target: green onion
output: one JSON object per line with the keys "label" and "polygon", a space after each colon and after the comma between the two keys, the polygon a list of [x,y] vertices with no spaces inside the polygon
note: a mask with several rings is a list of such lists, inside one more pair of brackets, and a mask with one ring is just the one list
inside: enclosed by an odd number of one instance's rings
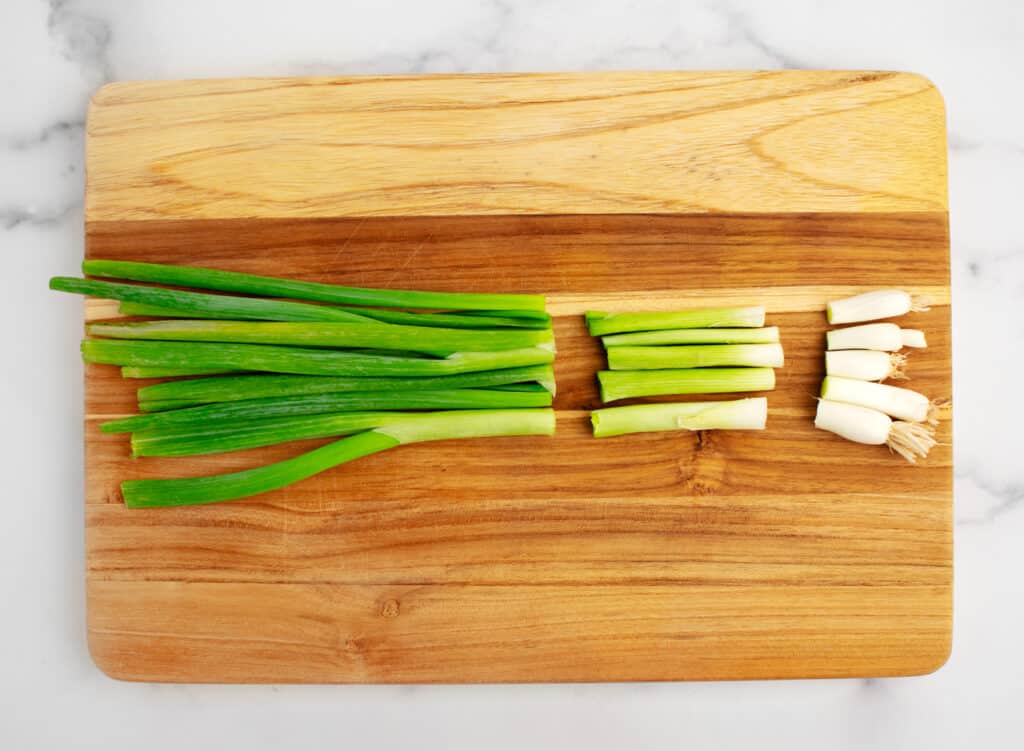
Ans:
{"label": "green onion", "polygon": [[443,357],[461,351],[477,351],[482,352],[521,349],[536,346],[554,346],[551,330],[474,330],[407,326],[381,323],[321,323],[168,320],[162,321],[90,324],[85,328],[88,335],[120,339],[265,344],[313,347],[364,348],[420,352]]}
{"label": "green onion", "polygon": [[[332,309],[345,311],[367,319],[391,323],[430,327],[471,328],[480,329],[495,328],[517,328],[540,329],[550,327],[551,317],[545,313],[537,318],[525,318],[514,316],[495,316],[484,320],[467,314],[423,313],[355,307],[331,306]],[[127,316],[141,316],[163,318],[202,318],[215,319],[221,317],[212,313],[200,315],[189,311],[172,308],[128,302],[122,302],[119,307],[120,314]],[[269,317],[263,320],[276,320]],[[505,311],[494,311],[500,313]]]}
{"label": "green onion", "polygon": [[924,395],[908,389],[868,381],[829,375],[824,378],[821,389],[822,399],[856,405],[877,410],[898,419],[914,422],[934,421],[934,411],[929,399]]}
{"label": "green onion", "polygon": [[238,373],[237,369],[213,368],[187,368],[133,367],[129,366],[121,368],[121,374],[123,378],[142,379],[200,376]]}
{"label": "green onion", "polygon": [[908,357],[899,353],[870,350],[842,350],[840,351],[827,351],[825,355],[826,375],[873,381],[891,379],[906,379],[904,370]]}
{"label": "green onion", "polygon": [[539,295],[458,293],[371,289],[291,280],[204,268],[109,260],[90,260],[83,263],[83,272],[88,275],[257,295],[333,303],[385,307],[449,310],[530,310],[543,312],[545,307],[544,297]]}
{"label": "green onion", "polygon": [[167,425],[207,424],[225,421],[261,419],[282,416],[318,414],[347,411],[426,409],[488,409],[550,406],[552,402],[551,393],[492,391],[481,389],[455,389],[449,390],[383,391],[317,394],[291,397],[273,397],[230,402],[221,402],[186,408],[155,412],[116,419],[102,424],[101,429],[105,434],[149,429]]}
{"label": "green onion", "polygon": [[775,374],[773,368],[700,368],[683,370],[609,371],[598,371],[598,377],[602,401],[609,402],[632,397],[680,394],[705,394],[772,390],[775,385]]}
{"label": "green onion", "polygon": [[848,440],[869,445],[885,445],[911,463],[916,463],[917,458],[924,458],[937,443],[934,437],[934,429],[921,423],[893,420],[883,412],[868,407],[822,399],[818,403],[814,424],[816,428],[832,432]]}
{"label": "green onion", "polygon": [[836,329],[826,332],[826,339],[827,349],[831,351],[858,350],[896,351],[904,345],[901,330],[896,324],[888,323],[875,323]]}
{"label": "green onion", "polygon": [[151,405],[165,401],[190,401],[194,404],[271,397],[279,397],[355,391],[399,391],[405,389],[453,389],[493,387],[508,384],[536,381],[553,394],[555,387],[553,371],[550,365],[531,366],[436,377],[394,377],[362,378],[290,375],[243,375],[163,383],[140,388],[137,395],[142,410],[153,411]]}
{"label": "green onion", "polygon": [[761,328],[722,328],[676,329],[619,334],[602,337],[602,343],[607,348],[622,346],[687,345],[698,344],[748,344],[775,343],[779,341],[779,328],[774,326]]}
{"label": "green onion", "polygon": [[82,341],[82,353],[85,361],[123,366],[172,368],[213,368],[313,375],[378,376],[422,376],[445,375],[552,363],[555,354],[549,349],[538,347],[498,352],[461,352],[439,359],[393,356],[269,345],[174,342],[102,340]]}
{"label": "green onion", "polygon": [[448,412],[402,417],[392,423],[332,443],[296,457],[263,467],[228,474],[182,479],[129,480],[122,483],[122,492],[127,506],[131,508],[147,508],[190,505],[230,500],[260,494],[304,479],[337,465],[399,445],[424,441],[514,435],[553,435],[555,427],[555,417],[552,409],[469,412]]}
{"label": "green onion", "polygon": [[698,402],[646,404],[605,408],[592,411],[591,418],[594,437],[607,437],[639,432],[682,430],[731,429],[761,430],[765,428],[767,413],[767,399],[763,397],[721,402]]}
{"label": "green onion", "polygon": [[416,413],[390,412],[351,412],[336,414],[324,414],[238,421],[229,423],[215,422],[192,425],[172,425],[133,432],[131,438],[132,456],[187,456],[226,452],[266,446],[289,441],[340,436],[373,428]]}
{"label": "green onion", "polygon": [[878,290],[827,303],[826,308],[827,320],[833,324],[851,323],[895,317],[911,312],[920,312],[929,310],[926,300],[913,297],[902,290]]}
{"label": "green onion", "polygon": [[699,345],[671,346],[631,346],[613,347],[607,350],[609,369],[616,370],[686,369],[726,366],[783,367],[783,351],[780,344]]}
{"label": "green onion", "polygon": [[197,317],[212,315],[218,318],[230,318],[251,320],[272,319],[281,321],[304,322],[327,321],[370,322],[367,318],[326,306],[284,301],[211,294],[67,277],[55,277],[50,280],[50,288],[54,290],[87,295],[102,298],[164,306],[195,313]]}
{"label": "green onion", "polygon": [[765,317],[765,310],[762,306],[750,307],[700,309],[668,312],[612,313],[596,311],[586,311],[585,317],[591,335],[596,336],[625,332],[676,329],[747,327],[763,327]]}

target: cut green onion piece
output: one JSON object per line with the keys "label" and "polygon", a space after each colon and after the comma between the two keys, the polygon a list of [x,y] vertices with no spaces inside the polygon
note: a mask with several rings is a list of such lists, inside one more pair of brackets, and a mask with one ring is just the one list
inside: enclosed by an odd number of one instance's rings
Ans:
{"label": "cut green onion piece", "polygon": [[143,409],[150,411],[149,405],[167,400],[190,401],[194,404],[261,398],[358,391],[399,391],[409,389],[447,389],[486,388],[509,384],[536,381],[553,395],[555,390],[554,374],[550,365],[532,366],[435,377],[394,377],[360,378],[323,376],[279,375],[244,375],[157,384],[139,389],[138,398]]}
{"label": "cut green onion piece", "polygon": [[825,353],[827,375],[871,381],[879,381],[889,379],[906,379],[904,370],[907,360],[905,355],[880,351],[866,350],[844,350],[842,351],[829,351]]}
{"label": "cut green onion piece", "polygon": [[462,351],[482,352],[521,349],[536,346],[554,346],[551,330],[473,330],[408,326],[380,323],[322,323],[167,320],[163,321],[89,324],[85,329],[88,335],[122,339],[145,340],[244,343],[314,347],[369,348],[417,352],[445,356]]}
{"label": "cut green onion piece", "polygon": [[555,356],[551,350],[538,347],[498,352],[461,352],[442,359],[437,359],[365,354],[352,352],[266,345],[86,339],[81,343],[84,361],[123,366],[172,368],[214,368],[314,375],[377,376],[425,376],[446,375],[551,363]]}
{"label": "cut green onion piece", "polygon": [[912,390],[866,381],[828,375],[824,378],[821,390],[821,397],[826,400],[853,404],[874,409],[896,418],[913,422],[934,421],[934,413],[927,397]]}
{"label": "cut green onion piece", "polygon": [[914,348],[926,348],[927,344],[924,332],[916,329],[901,329],[900,332],[903,346]]}
{"label": "cut green onion piece", "polygon": [[898,351],[903,345],[900,328],[896,324],[888,323],[877,323],[831,330],[826,333],[827,350],[857,350]]}
{"label": "cut green onion piece", "polygon": [[765,312],[764,306],[753,307],[700,309],[668,312],[646,312],[612,313],[597,311],[586,311],[585,318],[591,335],[596,336],[624,332],[676,329],[746,327],[760,327],[764,326]]}
{"label": "cut green onion piece", "polygon": [[598,377],[602,401],[609,402],[632,397],[681,394],[705,394],[772,390],[775,386],[775,374],[772,368],[703,368],[684,370],[613,371],[598,371]]}
{"label": "cut green onion piece", "polygon": [[83,272],[87,275],[265,296],[364,306],[448,310],[527,310],[544,311],[545,303],[542,295],[508,294],[452,293],[360,288],[291,280],[205,268],[106,260],[90,260],[83,263]]}
{"label": "cut green onion piece", "polygon": [[632,346],[613,347],[607,350],[609,369],[616,370],[686,369],[725,366],[782,367],[784,359],[781,344],[705,345],[667,346]]}
{"label": "cut green onion piece", "polygon": [[255,320],[270,318],[281,321],[305,322],[326,321],[371,322],[370,319],[326,306],[275,300],[269,300],[202,293],[93,280],[62,277],[55,277],[50,280],[50,289],[109,299],[157,305],[195,313],[197,317],[211,315],[220,318]]}
{"label": "cut green onion piece", "polygon": [[917,422],[894,421],[884,413],[867,407],[825,400],[819,400],[814,427],[834,433],[850,441],[871,445],[886,445],[912,464],[919,458],[923,458],[936,443],[933,428]]}
{"label": "cut green onion piece", "polygon": [[774,326],[761,328],[722,328],[676,329],[619,334],[604,336],[601,341],[606,348],[625,346],[687,345],[696,344],[750,344],[775,343],[779,341],[779,328]]}
{"label": "cut green onion piece", "polygon": [[127,432],[171,425],[207,424],[228,421],[261,419],[283,416],[318,414],[347,411],[430,409],[479,409],[520,408],[550,406],[553,399],[548,392],[523,392],[491,391],[483,389],[455,389],[451,390],[380,391],[319,394],[290,397],[254,399],[231,402],[221,402],[186,408],[154,412],[117,419],[101,424],[101,431],[105,433]]}
{"label": "cut green onion piece", "polygon": [[294,458],[263,467],[222,475],[181,479],[131,480],[122,483],[122,492],[127,506],[131,508],[147,508],[201,504],[242,498],[282,487],[309,477],[339,464],[402,444],[435,440],[516,435],[553,435],[555,428],[555,415],[552,409],[469,412],[446,412],[399,418],[393,423],[334,442]]}
{"label": "cut green onion piece", "polygon": [[350,412],[346,413],[283,417],[225,423],[219,422],[196,425],[173,425],[133,432],[131,438],[133,456],[187,456],[226,452],[266,446],[290,441],[341,436],[377,427],[399,418],[418,414],[398,412]]}
{"label": "cut green onion piece", "polygon": [[929,310],[925,300],[916,298],[901,290],[878,290],[827,303],[826,310],[828,321],[833,324],[840,324],[874,320],[899,316],[912,311],[919,312]]}
{"label": "cut green onion piece", "polygon": [[[516,328],[541,329],[550,327],[550,317],[545,312],[534,318],[526,318],[515,316],[497,316],[489,317],[485,320],[467,314],[423,313],[356,307],[330,306],[336,310],[341,310],[370,320],[416,326],[484,329],[491,328]],[[212,313],[202,314],[166,307],[128,302],[122,302],[119,307],[120,314],[127,316],[142,316],[162,318],[201,318],[214,319],[223,317]],[[276,320],[270,316],[263,320]]]}
{"label": "cut green onion piece", "polygon": [[211,368],[165,368],[155,367],[151,368],[126,366],[120,369],[123,378],[141,379],[164,378],[232,374],[237,373],[237,369]]}
{"label": "cut green onion piece", "polygon": [[594,437],[607,437],[632,433],[677,430],[733,429],[756,430],[764,429],[767,416],[767,399],[762,397],[730,401],[647,404],[599,409],[590,413]]}

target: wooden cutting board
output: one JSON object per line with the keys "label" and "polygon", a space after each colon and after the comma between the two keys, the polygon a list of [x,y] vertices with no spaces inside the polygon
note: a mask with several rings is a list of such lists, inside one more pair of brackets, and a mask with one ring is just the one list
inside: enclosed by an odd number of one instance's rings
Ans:
{"label": "wooden cutting board", "polygon": [[[730,72],[273,79],[111,84],[94,96],[87,127],[86,256],[200,265],[362,286],[545,293],[556,318],[558,435],[403,446],[254,499],[199,508],[135,511],[123,507],[117,485],[125,478],[195,475],[250,467],[290,456],[319,442],[196,459],[130,459],[126,437],[100,435],[98,421],[134,411],[134,387],[109,366],[86,367],[86,510],[89,645],[97,664],[110,675],[131,680],[209,682],[412,682],[654,680],[906,675],[934,671],[949,655],[951,628],[951,424],[942,422],[939,447],[920,466],[813,429],[814,398],[822,376],[826,300],[874,288],[899,287],[932,297],[933,310],[904,320],[927,332],[930,348],[910,355],[911,386],[939,400],[951,397],[946,149],[943,101],[931,83],[915,75],[880,72]],[[599,440],[589,437],[588,411],[599,405],[594,375],[604,360],[580,320],[584,309],[625,310],[765,303],[787,350],[764,433],[649,434]],[[100,317],[110,306],[90,302],[86,314]]]}

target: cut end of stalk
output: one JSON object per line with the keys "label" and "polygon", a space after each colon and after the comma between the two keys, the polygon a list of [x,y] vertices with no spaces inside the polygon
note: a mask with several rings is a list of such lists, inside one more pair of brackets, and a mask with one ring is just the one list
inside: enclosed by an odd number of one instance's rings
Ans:
{"label": "cut end of stalk", "polygon": [[923,424],[903,421],[894,421],[891,426],[887,443],[890,449],[901,456],[912,464],[916,463],[917,459],[926,457],[931,448],[937,444],[932,427]]}
{"label": "cut end of stalk", "polygon": [[910,312],[926,312],[930,310],[930,306],[932,302],[931,298],[924,296],[911,296],[911,301]]}
{"label": "cut end of stalk", "polygon": [[951,406],[950,400],[933,400],[930,404],[925,421],[928,425],[937,426],[940,420],[947,416],[947,413]]}
{"label": "cut end of stalk", "polygon": [[907,356],[899,353],[889,353],[889,370],[885,379],[898,380],[907,380],[908,378],[905,372],[908,360]]}

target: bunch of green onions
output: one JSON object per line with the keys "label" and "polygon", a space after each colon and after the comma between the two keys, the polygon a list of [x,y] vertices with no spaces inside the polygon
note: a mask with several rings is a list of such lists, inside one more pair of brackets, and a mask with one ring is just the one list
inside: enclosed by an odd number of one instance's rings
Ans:
{"label": "bunch of green onions", "polygon": [[[880,383],[890,379],[906,379],[906,356],[899,352],[903,347],[925,348],[925,333],[912,329],[902,329],[894,322],[856,325],[827,332],[826,371],[816,412],[815,426],[852,441],[872,445],[885,445],[911,463],[926,456],[935,443],[933,426],[937,424],[938,407],[925,396],[913,390]],[[879,290],[826,304],[826,314],[831,323],[850,323],[875,320],[928,309],[925,303],[900,290]]]}
{"label": "bunch of green onions", "polygon": [[[784,358],[777,327],[764,327],[765,311],[762,306],[657,312],[608,313],[589,310],[584,316],[591,335],[601,337],[610,367],[597,373],[603,403],[635,397],[765,391],[775,388],[774,368],[783,366]],[[731,401],[641,404],[593,410],[591,418],[595,437],[650,431],[724,429],[764,429],[767,415],[767,399],[759,397]]]}
{"label": "bunch of green onions", "polygon": [[201,268],[93,259],[82,264],[85,275],[110,279],[54,277],[51,289],[116,300],[122,315],[149,319],[88,324],[81,351],[86,362],[119,366],[125,378],[180,378],[138,389],[139,414],[101,424],[103,433],[129,432],[134,456],[187,456],[231,451],[302,439],[347,436],[304,454],[268,466],[222,475],[174,479],[128,480],[121,484],[126,505],[133,508],[190,505],[242,498],[285,486],[337,465],[404,443],[489,436],[550,435],[554,433],[554,339],[543,297],[534,295],[427,292],[346,287]]}

